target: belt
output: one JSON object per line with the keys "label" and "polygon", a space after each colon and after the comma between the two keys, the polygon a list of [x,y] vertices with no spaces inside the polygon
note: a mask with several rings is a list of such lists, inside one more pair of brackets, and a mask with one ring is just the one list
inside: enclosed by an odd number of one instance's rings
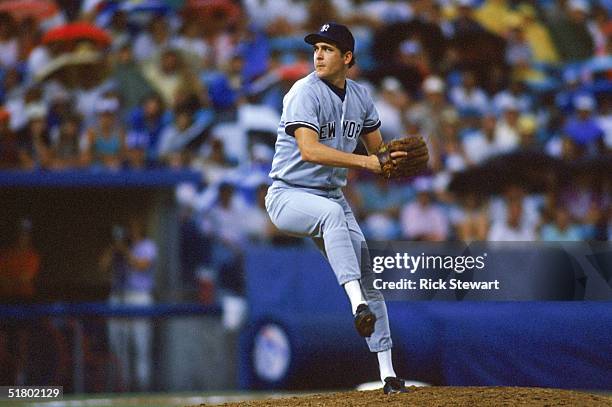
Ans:
{"label": "belt", "polygon": [[323,187],[313,186],[294,184],[278,178],[273,178],[274,181],[278,181],[282,183],[291,187],[299,188],[314,189],[328,192],[333,191],[334,191],[340,188],[341,187]]}

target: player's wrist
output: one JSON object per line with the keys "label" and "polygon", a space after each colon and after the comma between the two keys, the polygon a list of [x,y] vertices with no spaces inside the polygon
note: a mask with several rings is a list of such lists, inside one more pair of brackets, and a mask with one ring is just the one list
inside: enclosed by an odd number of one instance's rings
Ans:
{"label": "player's wrist", "polygon": [[381,171],[380,163],[378,157],[374,154],[367,156],[365,162],[365,168],[377,174],[379,174]]}

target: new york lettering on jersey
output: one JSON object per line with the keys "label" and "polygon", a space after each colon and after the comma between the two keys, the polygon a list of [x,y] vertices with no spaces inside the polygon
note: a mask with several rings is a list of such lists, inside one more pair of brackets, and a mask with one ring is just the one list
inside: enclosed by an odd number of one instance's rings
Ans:
{"label": "new york lettering on jersey", "polygon": [[309,128],[318,134],[320,142],[332,148],[351,153],[355,150],[361,134],[376,130],[381,125],[374,105],[365,88],[350,79],[346,81],[346,93],[343,99],[313,73],[295,83],[284,99],[284,110],[278,130],[275,154],[270,175],[272,179],[279,179],[297,185],[328,187],[343,187],[346,183],[347,169],[328,167],[313,163],[303,162],[294,136],[295,130],[300,127]]}

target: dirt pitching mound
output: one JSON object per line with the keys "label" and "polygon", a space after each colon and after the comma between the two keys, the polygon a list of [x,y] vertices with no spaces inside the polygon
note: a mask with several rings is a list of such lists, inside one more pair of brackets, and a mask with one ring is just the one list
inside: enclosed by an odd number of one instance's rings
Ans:
{"label": "dirt pitching mound", "polygon": [[334,393],[285,398],[247,401],[238,403],[223,404],[223,406],[274,407],[286,406],[295,407],[360,406],[384,406],[388,407],[405,406],[523,406],[612,406],[612,397],[565,390],[538,388],[504,387],[410,387],[407,394],[384,395],[381,390],[375,391]]}

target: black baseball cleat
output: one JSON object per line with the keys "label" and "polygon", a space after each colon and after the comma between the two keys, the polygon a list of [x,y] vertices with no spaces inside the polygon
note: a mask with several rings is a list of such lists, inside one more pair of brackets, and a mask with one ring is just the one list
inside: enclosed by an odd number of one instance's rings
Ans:
{"label": "black baseball cleat", "polygon": [[367,304],[360,304],[357,309],[354,318],[355,326],[360,336],[365,337],[370,337],[373,333],[375,329],[376,316],[372,313]]}
{"label": "black baseball cleat", "polygon": [[385,384],[383,388],[384,394],[407,393],[407,390],[405,386],[405,381],[396,377],[388,377],[384,379]]}

